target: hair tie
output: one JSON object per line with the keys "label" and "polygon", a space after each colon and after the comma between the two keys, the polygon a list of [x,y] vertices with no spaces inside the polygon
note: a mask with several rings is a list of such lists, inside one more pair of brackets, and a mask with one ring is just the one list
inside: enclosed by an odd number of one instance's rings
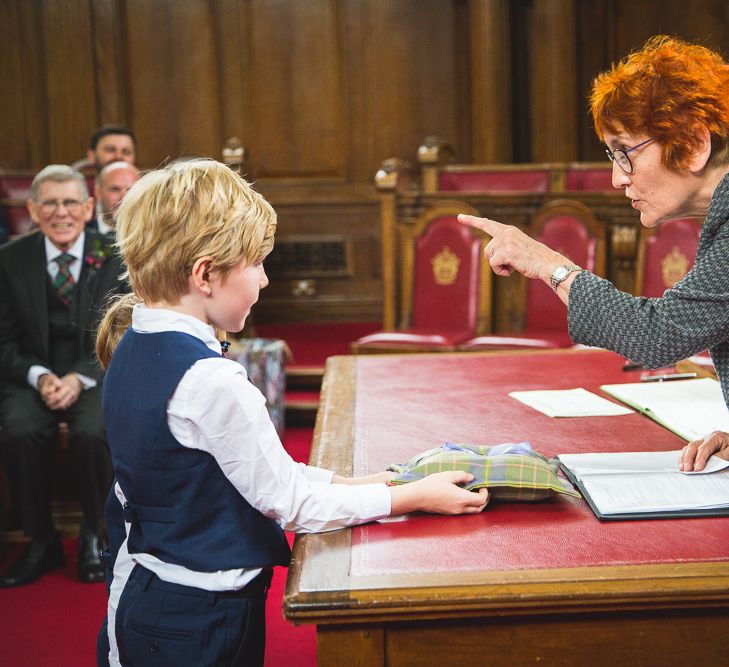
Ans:
{"label": "hair tie", "polygon": [[223,354],[227,353],[229,349],[231,344],[229,341],[225,340],[224,341],[220,341],[221,349]]}

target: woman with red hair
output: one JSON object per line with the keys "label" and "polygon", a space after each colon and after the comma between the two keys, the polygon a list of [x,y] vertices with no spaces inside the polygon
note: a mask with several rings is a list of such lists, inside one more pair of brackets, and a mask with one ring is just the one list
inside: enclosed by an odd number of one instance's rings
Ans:
{"label": "woman with red hair", "polygon": [[[622,188],[645,227],[653,227],[667,220],[690,217],[705,217],[694,267],[681,281],[658,298],[636,297],[618,290],[609,282],[579,268],[566,257],[531,238],[518,229],[487,219],[461,215],[460,221],[483,230],[492,237],[484,252],[496,275],[510,275],[513,271],[547,282],[568,307],[569,332],[574,342],[609,349],[645,366],[657,369],[709,348],[720,379],[725,401],[729,404],[729,65],[716,53],[704,47],[661,36],[650,39],[642,48],[595,78],[590,101],[596,131],[613,166],[612,179],[614,188]],[[729,459],[729,434],[716,432],[685,446],[680,466],[684,470],[702,470],[711,453]]]}

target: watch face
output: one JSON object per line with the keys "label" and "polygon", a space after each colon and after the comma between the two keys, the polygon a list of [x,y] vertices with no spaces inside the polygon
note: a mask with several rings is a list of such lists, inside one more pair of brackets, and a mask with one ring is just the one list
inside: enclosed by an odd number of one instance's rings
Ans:
{"label": "watch face", "polygon": [[553,273],[553,278],[558,281],[562,280],[568,275],[569,271],[568,267],[562,266],[558,266]]}

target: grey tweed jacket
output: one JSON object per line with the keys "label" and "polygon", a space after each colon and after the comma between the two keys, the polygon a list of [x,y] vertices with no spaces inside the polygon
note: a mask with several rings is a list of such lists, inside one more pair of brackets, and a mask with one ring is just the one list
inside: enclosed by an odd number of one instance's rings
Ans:
{"label": "grey tweed jacket", "polygon": [[659,298],[636,297],[620,291],[609,282],[585,271],[578,274],[572,284],[569,297],[568,322],[570,336],[577,343],[609,349],[649,368],[661,368],[708,348],[720,379],[724,398],[729,407],[729,174],[722,180],[713,195],[700,237],[695,264],[687,275]]}

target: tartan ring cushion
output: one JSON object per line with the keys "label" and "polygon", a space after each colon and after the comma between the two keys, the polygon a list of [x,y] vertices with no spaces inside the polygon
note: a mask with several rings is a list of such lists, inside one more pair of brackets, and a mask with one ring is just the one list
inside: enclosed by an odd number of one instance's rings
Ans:
{"label": "tartan ring cushion", "polygon": [[463,487],[473,491],[483,487],[488,488],[491,499],[495,501],[539,501],[559,493],[580,498],[580,495],[566,478],[557,475],[558,463],[554,458],[550,460],[533,450],[529,442],[509,443],[493,446],[485,446],[445,442],[441,446],[419,454],[403,464],[393,464],[387,469],[398,474],[389,483],[402,484],[419,480],[431,474],[444,471],[465,471],[471,473],[475,478]]}

